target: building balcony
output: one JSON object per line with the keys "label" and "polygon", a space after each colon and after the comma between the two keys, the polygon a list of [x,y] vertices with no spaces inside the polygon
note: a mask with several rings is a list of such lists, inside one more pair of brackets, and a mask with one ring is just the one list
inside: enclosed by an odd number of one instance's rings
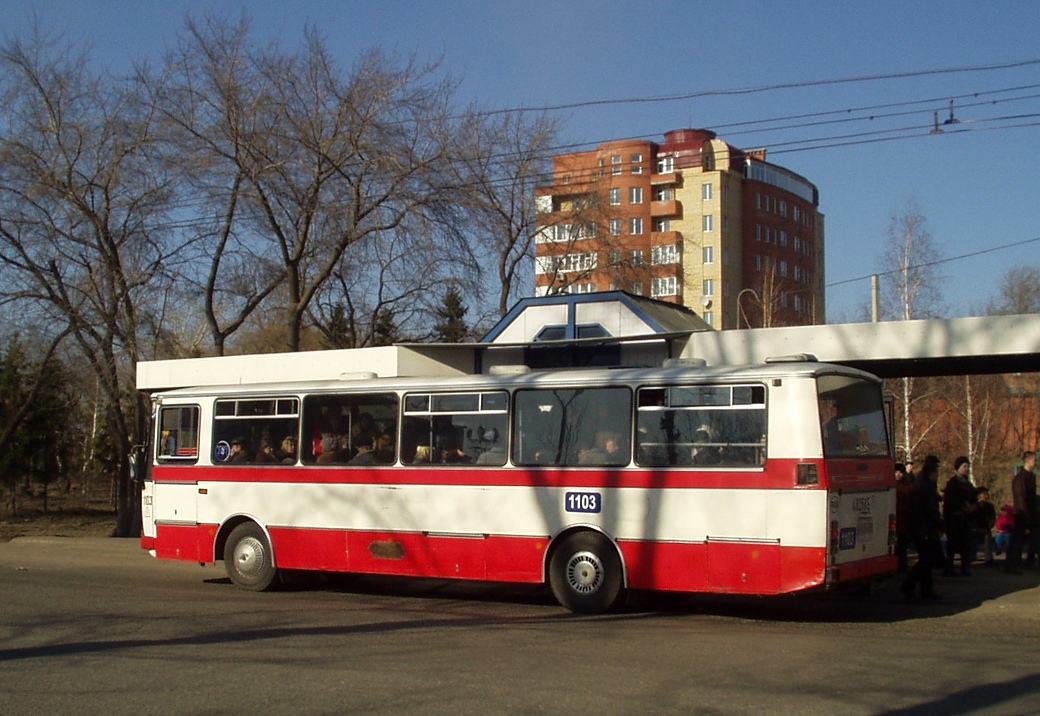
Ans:
{"label": "building balcony", "polygon": [[682,211],[682,206],[680,201],[672,199],[673,200],[651,201],[651,217],[658,217],[679,216]]}
{"label": "building balcony", "polygon": [[651,235],[652,244],[655,246],[668,245],[679,245],[681,242],[681,235],[679,231],[654,231]]}
{"label": "building balcony", "polygon": [[673,171],[671,172],[651,175],[651,186],[674,184],[678,184],[681,179],[681,172],[677,171]]}

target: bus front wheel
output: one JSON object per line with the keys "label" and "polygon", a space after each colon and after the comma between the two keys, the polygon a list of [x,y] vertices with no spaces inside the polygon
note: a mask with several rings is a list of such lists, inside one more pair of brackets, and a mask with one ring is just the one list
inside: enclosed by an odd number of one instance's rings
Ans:
{"label": "bus front wheel", "polygon": [[622,595],[622,566],[616,550],[607,538],[597,533],[587,531],[569,535],[554,551],[550,563],[550,585],[556,598],[563,607],[579,613],[599,613],[607,611],[616,605]]}
{"label": "bus front wheel", "polygon": [[225,569],[230,579],[236,586],[253,591],[265,591],[273,585],[277,574],[274,564],[271,546],[263,530],[256,523],[246,522],[234,528],[228,538],[224,552]]}

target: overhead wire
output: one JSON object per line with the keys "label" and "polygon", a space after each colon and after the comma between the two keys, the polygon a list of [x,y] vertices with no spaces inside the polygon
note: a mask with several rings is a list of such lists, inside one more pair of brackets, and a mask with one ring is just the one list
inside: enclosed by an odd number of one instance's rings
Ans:
{"label": "overhead wire", "polygon": [[[906,269],[922,269],[988,254],[1003,250],[1040,242],[1040,236],[1004,244],[958,255],[910,265]],[[823,288],[830,288],[869,279],[876,275],[881,276],[894,275],[902,272],[902,269],[892,269],[892,270],[876,272],[825,284]]]}
{"label": "overhead wire", "polygon": [[[730,132],[728,136],[767,132],[785,132],[803,128],[825,126],[829,124],[866,122],[924,113],[945,112],[945,105],[940,108],[935,103],[995,96],[1039,88],[1040,84],[1026,84],[1011,87],[973,91],[946,97],[934,97],[736,122],[715,124],[714,129],[719,130],[758,127],[744,132]],[[937,69],[785,83],[749,88],[711,90],[659,97],[627,98],[546,106],[538,108],[512,108],[482,112],[483,116],[511,112],[551,111],[582,106],[598,106],[602,104],[675,101],[705,96],[721,96],[836,84],[919,77],[923,76],[1016,68],[1040,64],[1040,59],[1008,63]],[[922,124],[840,135],[811,137],[767,144],[764,148],[774,155],[917,138],[933,133],[934,124]],[[992,127],[972,127],[967,125],[1035,118],[1037,113],[975,119],[958,119],[958,125],[942,125],[943,133],[950,134],[1037,126],[1032,122]],[[616,141],[652,141],[656,135],[556,145],[542,149],[543,162],[564,151]],[[1040,97],[1033,95],[984,100],[961,104],[960,108],[1024,101]],[[182,219],[158,225],[153,228],[201,227],[213,224],[202,220]],[[207,206],[202,200],[181,201],[169,207],[174,211],[184,211]],[[504,165],[517,156],[516,152],[504,152],[488,156],[492,163],[497,161]],[[530,175],[532,183],[552,180],[552,169]],[[912,107],[929,104],[927,109],[877,114],[877,110]],[[590,181],[595,177],[575,175],[578,182]],[[820,121],[791,123],[803,119],[816,119]],[[871,113],[860,116],[846,116],[855,113]],[[846,115],[837,120],[825,118]],[[504,178],[500,180],[503,184],[512,180]],[[903,133],[898,136],[887,136],[894,133]],[[761,128],[769,124],[780,125]]]}

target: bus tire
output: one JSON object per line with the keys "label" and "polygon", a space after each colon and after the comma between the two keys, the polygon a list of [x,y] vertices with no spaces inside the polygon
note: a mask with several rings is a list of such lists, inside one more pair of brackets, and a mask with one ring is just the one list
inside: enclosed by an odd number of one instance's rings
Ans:
{"label": "bus tire", "polygon": [[277,578],[277,571],[274,565],[272,549],[265,533],[258,525],[252,522],[245,522],[235,527],[230,534],[226,543],[224,553],[225,568],[228,576],[236,586],[252,591],[265,591],[271,588]]}
{"label": "bus tire", "polygon": [[584,531],[569,535],[554,549],[550,564],[550,585],[555,597],[562,606],[576,613],[601,613],[611,610],[619,601],[622,594],[622,564],[615,548],[607,538],[596,532]]}

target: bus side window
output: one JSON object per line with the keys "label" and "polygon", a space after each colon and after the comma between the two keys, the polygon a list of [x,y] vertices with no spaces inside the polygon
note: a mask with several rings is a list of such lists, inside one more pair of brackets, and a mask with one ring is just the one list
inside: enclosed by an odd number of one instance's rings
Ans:
{"label": "bus side window", "polygon": [[515,399],[514,444],[513,461],[525,465],[611,466],[628,465],[631,459],[631,392],[626,388],[518,390]]}
{"label": "bus side window", "polygon": [[295,439],[298,433],[299,419],[299,400],[295,396],[279,397],[222,399],[215,402],[212,441],[213,449],[212,462],[219,464],[281,464],[286,458],[295,463],[295,456],[283,456],[279,454],[288,437]]}
{"label": "bus side window", "polygon": [[159,408],[159,433],[156,448],[156,456],[159,462],[194,462],[198,459],[199,436],[199,420],[200,410],[196,405]]}
{"label": "bus side window", "polygon": [[396,459],[395,449],[397,442],[398,396],[393,393],[352,393],[335,395],[312,395],[304,398],[302,422],[303,428],[300,450],[300,458],[304,464],[368,466],[392,464]]}
{"label": "bus side window", "polygon": [[506,460],[505,444],[508,413],[508,394],[504,391],[468,391],[457,393],[413,393],[405,396],[404,422],[402,429],[402,455],[416,455],[415,463],[452,466],[479,465],[502,466]]}
{"label": "bus side window", "polygon": [[639,406],[637,420],[637,462],[644,466],[721,467],[761,466],[764,462],[766,421],[764,388],[760,386],[708,386],[641,389],[639,393]]}

